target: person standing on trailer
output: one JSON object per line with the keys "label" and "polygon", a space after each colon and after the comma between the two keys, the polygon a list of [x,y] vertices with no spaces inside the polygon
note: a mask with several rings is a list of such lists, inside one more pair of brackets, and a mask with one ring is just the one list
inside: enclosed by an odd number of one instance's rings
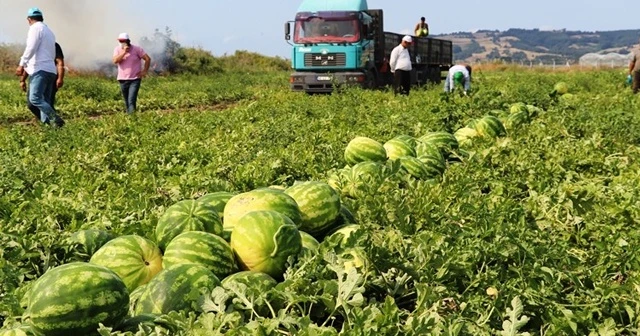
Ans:
{"label": "person standing on trailer", "polygon": [[426,21],[425,17],[421,17],[420,22],[416,25],[414,30],[417,37],[425,37],[429,35],[429,27]]}
{"label": "person standing on trailer", "polygon": [[395,94],[409,95],[410,90],[412,65],[410,55],[408,48],[412,42],[412,37],[407,35],[402,38],[401,43],[392,50],[390,57],[390,70],[394,76],[394,90]]}

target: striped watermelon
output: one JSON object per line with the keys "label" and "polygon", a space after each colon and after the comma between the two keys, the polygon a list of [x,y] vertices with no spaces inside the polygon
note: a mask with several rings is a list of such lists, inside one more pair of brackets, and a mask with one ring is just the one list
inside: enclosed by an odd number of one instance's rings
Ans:
{"label": "striped watermelon", "polygon": [[116,273],[124,282],[130,292],[139,286],[148,283],[162,268],[162,256],[160,251],[156,245],[151,241],[145,238],[134,235],[129,235],[116,238],[108,242],[93,255],[90,261],[90,263],[106,267]]}
{"label": "striped watermelon", "polygon": [[522,125],[530,122],[530,119],[529,114],[527,110],[523,110],[523,111],[516,112],[511,114],[507,118],[505,125],[508,128],[512,129],[517,128]]}
{"label": "striped watermelon", "polygon": [[417,156],[417,157],[426,156],[440,157],[443,161],[445,159],[442,152],[439,147],[432,143],[427,143],[420,141],[419,141],[416,152]]}
{"label": "striped watermelon", "polygon": [[451,134],[447,132],[439,131],[441,132],[430,132],[419,138],[420,141],[425,143],[434,145],[444,154],[448,153],[453,150],[458,149],[459,145],[455,137]]}
{"label": "striped watermelon", "polygon": [[415,149],[416,146],[418,141],[417,140],[417,139],[411,136],[402,134],[404,135],[399,135],[394,138],[394,139],[402,141],[411,147]]}
{"label": "striped watermelon", "polygon": [[91,229],[87,230],[76,231],[68,240],[69,245],[76,245],[74,253],[81,261],[88,261],[94,253],[109,241],[116,237],[112,233],[102,230]]}
{"label": "striped watermelon", "polygon": [[300,232],[302,247],[301,252],[305,252],[305,251],[313,253],[317,252],[319,247],[319,243],[313,236],[308,233],[301,231]]}
{"label": "striped watermelon", "polygon": [[222,222],[215,207],[203,202],[195,200],[183,200],[169,207],[160,218],[156,227],[156,238],[159,248],[164,251],[168,243],[175,237],[183,232],[194,231],[202,231],[212,233],[217,235],[221,235],[223,230]]}
{"label": "striped watermelon", "polygon": [[325,182],[309,181],[295,184],[285,190],[285,193],[292,197],[298,205],[301,213],[302,220],[299,229],[307,232],[311,234],[316,234],[325,230],[335,221],[340,211],[340,198],[338,193],[330,186]]}
{"label": "striped watermelon", "polygon": [[475,128],[479,135],[485,137],[489,137],[493,138],[502,136],[506,135],[506,131],[501,121],[497,117],[487,115],[480,119],[477,124]]}
{"label": "striped watermelon", "polygon": [[83,262],[74,262],[51,269],[39,278],[29,293],[28,306],[23,317],[37,333],[49,336],[87,335],[96,333],[100,323],[106,326],[115,326],[121,322],[127,314],[129,299],[129,294],[123,281],[113,272],[105,267]]}
{"label": "striped watermelon", "polygon": [[472,139],[478,136],[478,134],[476,130],[472,128],[467,127],[463,127],[456,131],[454,134],[459,144],[459,146],[464,147],[471,145],[472,141]]}
{"label": "striped watermelon", "polygon": [[344,153],[345,160],[348,164],[353,165],[362,162],[372,161],[377,162],[383,162],[387,160],[387,154],[383,145],[377,141],[366,137],[357,137],[350,141],[345,150],[345,155]]}
{"label": "striped watermelon", "polygon": [[301,239],[300,234],[294,222],[286,216],[276,211],[254,211],[246,214],[236,223],[231,235],[231,246],[237,257],[238,262],[244,270],[263,272],[275,278],[281,278],[286,268],[287,259],[291,256],[297,256],[301,248]]}
{"label": "striped watermelon", "polygon": [[403,156],[398,159],[400,162],[402,168],[410,175],[418,179],[427,179],[431,177],[430,173],[424,163],[417,158],[409,156]]}
{"label": "striped watermelon", "polygon": [[395,160],[402,156],[411,156],[415,157],[416,155],[415,146],[412,146],[406,142],[399,139],[394,138],[386,142],[383,146],[386,151],[387,155],[390,160]]}
{"label": "striped watermelon", "polygon": [[137,304],[141,296],[145,289],[146,285],[147,284],[139,286],[135,289],[136,290],[131,291],[129,297],[129,315],[134,317],[135,313]]}
{"label": "striped watermelon", "polygon": [[385,167],[383,164],[376,162],[362,162],[352,166],[348,177],[350,182],[378,182],[382,180],[386,177],[385,171]]}
{"label": "striped watermelon", "polygon": [[194,264],[180,264],[164,269],[153,278],[145,287],[135,308],[136,315],[143,314],[166,314],[172,311],[201,311],[198,301],[202,295],[203,291],[210,291],[221,283],[219,279],[206,267]]}
{"label": "striped watermelon", "polygon": [[230,289],[233,284],[243,284],[248,287],[255,289],[261,292],[264,292],[269,290],[277,285],[277,281],[270,276],[266,274],[261,272],[245,271],[241,271],[228,276],[222,280],[221,285],[225,288]]}
{"label": "striped watermelon", "polygon": [[215,192],[203,195],[197,200],[210,205],[215,208],[221,220],[223,220],[223,216],[224,208],[226,204],[235,194],[230,192],[224,191]]}
{"label": "striped watermelon", "polygon": [[340,169],[333,169],[327,173],[327,184],[340,193],[342,193],[343,187],[347,184],[349,175],[351,171],[351,167],[349,165],[344,168]]}
{"label": "striped watermelon", "polygon": [[257,189],[237,195],[231,198],[225,207],[224,212],[224,230],[231,232],[240,219],[246,214],[253,211],[268,210],[276,211],[286,216],[290,219],[297,225],[302,225],[302,215],[299,206],[293,198],[282,191],[268,188]]}
{"label": "striped watermelon", "polygon": [[424,164],[427,171],[426,176],[429,176],[426,178],[430,178],[442,175],[446,169],[446,165],[445,160],[440,157],[428,155],[423,155],[425,156],[418,157],[418,160]]}
{"label": "striped watermelon", "polygon": [[527,109],[527,107],[525,103],[520,102],[513,104],[512,104],[509,109],[510,114],[511,113],[515,113],[528,110]]}
{"label": "striped watermelon", "polygon": [[230,246],[225,240],[218,236],[206,232],[196,231],[181,233],[169,243],[166,248],[163,260],[163,267],[168,268],[175,265],[192,263],[204,266],[214,273],[220,280],[236,270],[233,252]]}

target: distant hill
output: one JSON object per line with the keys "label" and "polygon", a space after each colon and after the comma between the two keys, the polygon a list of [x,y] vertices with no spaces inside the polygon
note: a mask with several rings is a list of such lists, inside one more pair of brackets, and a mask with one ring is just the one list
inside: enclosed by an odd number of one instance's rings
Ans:
{"label": "distant hill", "polygon": [[434,37],[452,40],[454,44],[454,59],[468,62],[498,60],[517,62],[524,61],[532,61],[550,63],[554,61],[558,63],[575,62],[583,55],[589,53],[612,52],[627,54],[637,45],[640,37],[640,30],[625,30],[594,32],[559,30],[519,29],[510,29],[506,31],[499,31],[481,30],[474,33],[466,32],[460,32],[438,35]]}

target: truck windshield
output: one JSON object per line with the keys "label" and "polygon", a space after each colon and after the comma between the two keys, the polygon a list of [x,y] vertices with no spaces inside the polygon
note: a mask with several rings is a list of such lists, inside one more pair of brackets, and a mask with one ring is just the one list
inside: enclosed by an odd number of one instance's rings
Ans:
{"label": "truck windshield", "polygon": [[339,19],[334,18],[328,19],[324,19],[315,17],[304,20],[297,20],[295,25],[294,38],[294,43],[315,43],[330,42],[334,43],[355,42],[359,41],[360,37],[359,21],[351,18]]}

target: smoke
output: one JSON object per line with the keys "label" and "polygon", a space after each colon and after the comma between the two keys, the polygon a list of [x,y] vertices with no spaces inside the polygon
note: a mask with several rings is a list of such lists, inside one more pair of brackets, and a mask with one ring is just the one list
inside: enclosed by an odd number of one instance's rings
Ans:
{"label": "smoke", "polygon": [[[124,32],[129,33],[133,44],[139,44],[144,36],[152,36],[154,30],[144,12],[135,12],[145,9],[141,6],[134,6],[133,1],[117,0],[33,0],[29,1],[17,0],[0,0],[0,42],[15,43],[23,44],[26,39],[28,28],[26,18],[29,7],[37,6],[42,10],[45,22],[52,30],[65,55],[65,63],[72,69],[103,70],[110,65],[114,49],[118,43],[116,39],[119,33]],[[145,50],[151,56],[158,54],[165,48],[165,39],[152,39],[145,46],[154,50]]]}

